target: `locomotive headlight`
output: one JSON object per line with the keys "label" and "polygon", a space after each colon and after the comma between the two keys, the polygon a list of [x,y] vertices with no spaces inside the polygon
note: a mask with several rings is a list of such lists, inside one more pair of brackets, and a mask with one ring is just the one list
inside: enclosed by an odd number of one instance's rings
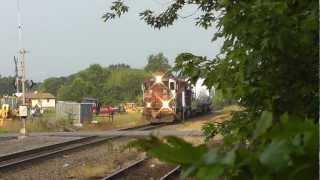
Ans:
{"label": "locomotive headlight", "polygon": [[151,108],[151,103],[149,102],[147,102],[146,105],[147,108]]}
{"label": "locomotive headlight", "polygon": [[162,83],[162,76],[158,75],[156,76],[155,77],[155,83],[160,84],[158,83]]}
{"label": "locomotive headlight", "polygon": [[159,111],[159,113],[163,110],[168,111],[172,113],[176,113],[174,111],[170,106],[170,101],[173,99],[165,100],[160,99],[162,104],[162,106]]}
{"label": "locomotive headlight", "polygon": [[167,101],[162,101],[162,108],[165,109],[171,109],[169,104],[170,102],[170,100],[165,100]]}

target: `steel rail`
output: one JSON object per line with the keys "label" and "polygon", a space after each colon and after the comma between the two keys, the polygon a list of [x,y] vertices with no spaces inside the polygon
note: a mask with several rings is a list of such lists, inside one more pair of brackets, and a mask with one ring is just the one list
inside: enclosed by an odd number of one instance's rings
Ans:
{"label": "steel rail", "polygon": [[0,163],[4,161],[5,161],[16,158],[22,157],[28,155],[29,155],[43,151],[44,151],[48,150],[65,146],[73,144],[82,142],[92,138],[94,138],[94,136],[89,136],[91,137],[86,137],[77,139],[55,144],[44,146],[37,148],[32,149],[24,151],[22,151],[6,155],[0,156]]}
{"label": "steel rail", "polygon": [[141,166],[148,158],[146,158],[136,161],[129,165],[116,171],[109,175],[103,178],[103,180],[113,180],[119,178],[124,175],[126,174],[133,169],[135,169]]}
{"label": "steel rail", "polygon": [[33,162],[37,160],[42,160],[50,158],[55,156],[61,154],[73,151],[74,150],[80,150],[80,149],[94,145],[100,144],[110,140],[114,138],[115,137],[104,137],[90,136],[92,137],[87,137],[79,139],[77,140],[79,141],[68,141],[64,143],[61,143],[47,146],[26,151],[24,151],[8,155],[9,156],[4,156],[2,157],[2,161],[0,161],[0,170],[16,167],[20,165],[29,163]]}
{"label": "steel rail", "polygon": [[[129,175],[130,175],[130,172],[132,172],[138,169],[146,163],[146,161],[151,160],[150,158],[144,158],[140,160],[138,160],[132,163],[125,167],[115,171],[111,174],[101,179],[104,180],[110,180],[123,179],[124,176]],[[172,169],[161,177],[160,180],[170,180],[178,178],[180,174],[181,167],[179,166],[176,167]]]}
{"label": "steel rail", "polygon": [[[14,153],[2,156],[0,156],[0,170],[16,167],[20,165],[25,164],[39,160],[43,160],[49,158],[65,153],[77,150],[88,147],[92,145],[98,145],[114,139],[120,138],[123,136],[117,136],[105,137],[93,136],[85,137],[78,139],[54,144],[28,150]],[[144,126],[132,127],[128,130],[136,130],[134,129],[147,130],[157,128],[160,126],[149,125]]]}
{"label": "steel rail", "polygon": [[122,131],[137,130],[149,130],[165,126],[165,124],[145,124],[143,125],[136,126],[134,127],[123,128],[116,130],[118,131]]}
{"label": "steel rail", "polygon": [[176,178],[179,177],[181,170],[181,166],[178,166],[176,167],[159,179],[162,180],[171,180]]}

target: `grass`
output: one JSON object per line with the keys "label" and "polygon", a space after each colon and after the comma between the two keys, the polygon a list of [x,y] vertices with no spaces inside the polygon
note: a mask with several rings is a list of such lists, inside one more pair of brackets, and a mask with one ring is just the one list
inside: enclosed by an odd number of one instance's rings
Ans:
{"label": "grass", "polygon": [[229,105],[222,108],[222,109],[217,111],[217,113],[230,113],[238,111],[242,111],[244,109],[238,105]]}
{"label": "grass", "polygon": [[[44,115],[40,117],[30,118],[26,120],[26,126],[27,132],[48,132],[59,131],[59,130],[63,129],[64,124],[63,124],[62,120],[56,120],[55,113],[53,112],[49,112],[44,114]],[[4,132],[15,133],[19,132],[23,125],[23,121],[18,118],[14,119],[8,120],[5,120],[4,125],[2,128]],[[1,134],[1,129],[0,132]]]}
{"label": "grass", "polygon": [[89,122],[84,124],[84,127],[80,130],[84,131],[88,131],[88,130],[92,131],[99,130],[104,130],[118,128],[122,128],[135,126],[144,124],[149,123],[149,122],[144,119],[141,112],[134,112],[136,113],[131,113],[115,114],[113,119],[112,121],[109,117],[103,116],[96,116],[95,115],[94,120],[98,121],[98,124],[94,124],[90,123]]}
{"label": "grass", "polygon": [[0,128],[0,134],[8,133],[8,131],[4,128]]}
{"label": "grass", "polygon": [[[26,122],[26,126],[27,132],[43,132],[66,131],[96,131],[107,130],[117,128],[122,128],[135,126],[148,123],[148,121],[144,120],[141,113],[133,113],[115,114],[113,121],[107,117],[95,116],[94,119],[98,121],[98,124],[93,124],[90,122],[85,122],[82,128],[76,128],[72,126],[72,122],[68,120],[64,119],[56,119],[55,112],[47,112],[43,116],[34,118],[33,119],[29,118]],[[18,119],[12,120],[5,120],[4,125],[0,130],[0,134],[7,133],[18,133],[22,127],[22,121]]]}
{"label": "grass", "polygon": [[180,130],[201,130],[204,123],[211,122],[220,122],[220,123],[224,121],[229,120],[232,118],[232,113],[238,111],[242,111],[240,110],[244,109],[237,105],[228,105],[219,110],[215,111],[216,112],[212,115],[207,115],[199,117],[193,118],[187,121],[181,126]]}

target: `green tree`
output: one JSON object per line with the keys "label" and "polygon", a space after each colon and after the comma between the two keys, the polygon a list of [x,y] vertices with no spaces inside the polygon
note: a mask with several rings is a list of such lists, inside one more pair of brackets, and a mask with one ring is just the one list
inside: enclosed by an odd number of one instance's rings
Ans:
{"label": "green tree", "polygon": [[0,75],[0,96],[7,95],[12,95],[15,91],[15,78],[10,76],[6,77],[4,77]]}
{"label": "green tree", "polygon": [[45,79],[41,84],[39,88],[40,91],[44,92],[48,92],[56,96],[57,96],[58,91],[61,86],[66,83],[67,79],[66,77],[50,77],[52,78]]}
{"label": "green tree", "polygon": [[148,76],[148,73],[143,70],[135,69],[121,68],[123,69],[115,69],[111,70],[110,76],[108,80],[104,85],[104,91],[106,95],[103,102],[106,104],[118,104],[124,102],[136,102],[136,97],[142,94],[141,85],[146,77]]}
{"label": "green tree", "polygon": [[63,100],[70,101],[75,101],[79,102],[83,99],[82,98],[87,96],[88,92],[90,89],[90,87],[88,83],[82,79],[78,77],[79,78],[75,78],[70,85],[63,85],[58,91],[58,98]]}
{"label": "green tree", "polygon": [[235,102],[235,101],[230,94],[230,93],[225,92],[224,94],[222,91],[223,90],[215,90],[215,93],[212,99],[212,104],[215,109],[218,109],[224,107],[226,105],[234,104]]}
{"label": "green tree", "polygon": [[171,67],[169,64],[168,59],[162,54],[164,53],[157,53],[159,54],[151,55],[149,56],[147,62],[148,60],[148,62],[144,69],[149,72],[164,72],[168,71]]}
{"label": "green tree", "polygon": [[115,69],[120,69],[125,68],[130,69],[131,68],[130,65],[124,64],[125,63],[120,63],[118,64],[113,64],[108,66],[109,71],[110,70]]}
{"label": "green tree", "polygon": [[77,73],[76,76],[76,77],[80,77],[82,79],[88,84],[86,92],[87,92],[86,97],[100,98],[105,94],[102,94],[103,87],[105,82],[107,81],[110,74],[110,72],[108,69],[103,67],[98,64],[92,64],[86,69]]}
{"label": "green tree", "polygon": [[[65,78],[67,80],[60,87],[58,90],[58,99],[68,101],[81,101],[85,97],[92,97],[98,99],[102,104],[109,105],[116,105],[120,103],[129,101],[132,102],[137,102],[137,97],[142,95],[141,85],[143,81],[148,75],[146,71],[138,69],[132,69],[127,65],[123,64],[111,65],[106,68],[101,66],[97,64],[94,64],[81,71],[70,76]],[[43,86],[49,84],[46,80]]]}

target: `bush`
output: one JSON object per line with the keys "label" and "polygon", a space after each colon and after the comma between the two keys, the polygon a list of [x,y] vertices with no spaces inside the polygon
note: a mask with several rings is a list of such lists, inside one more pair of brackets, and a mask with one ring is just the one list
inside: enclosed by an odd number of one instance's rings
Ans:
{"label": "bush", "polygon": [[[231,124],[227,125],[206,125],[205,132],[209,139],[215,134],[224,134],[223,144],[218,147],[212,147],[204,145],[194,146],[181,139],[174,137],[166,137],[162,139],[154,137],[138,140],[132,143],[132,145],[147,152],[148,154],[166,162],[181,165],[183,170],[182,179],[190,176],[198,179],[217,179],[223,177],[227,179],[261,179],[265,180],[270,179],[316,179],[318,170],[318,154],[319,126],[308,119],[303,119],[285,114],[282,115],[279,123],[272,124],[272,113],[268,112],[263,112],[259,119],[255,121],[251,121],[255,130],[250,133],[242,133],[240,128],[245,125],[237,124],[236,128],[230,128]],[[224,132],[228,129],[235,132]]]}

